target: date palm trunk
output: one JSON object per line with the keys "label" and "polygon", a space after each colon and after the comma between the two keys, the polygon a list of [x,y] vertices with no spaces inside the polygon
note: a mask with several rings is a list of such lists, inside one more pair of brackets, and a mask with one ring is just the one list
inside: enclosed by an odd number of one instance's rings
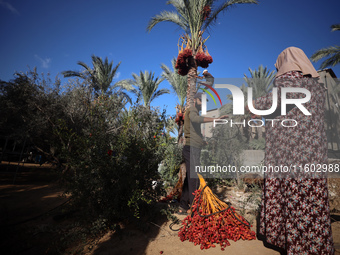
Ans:
{"label": "date palm trunk", "polygon": [[[197,65],[196,61],[194,57],[191,57],[188,59],[190,68],[187,76],[188,78],[188,84],[187,95],[186,106],[184,112],[185,113],[188,108],[192,106],[194,106],[194,96],[196,93],[197,70]],[[179,193],[179,197],[181,196],[183,188],[183,183],[186,175],[186,171],[187,171],[184,161],[181,165],[179,176],[179,179],[176,185],[174,190]],[[184,144],[185,146],[185,137],[182,135],[184,131],[184,121],[181,121],[177,124],[179,124],[178,135],[178,144]],[[193,54],[195,57],[194,53]]]}
{"label": "date palm trunk", "polygon": [[197,72],[197,64],[195,58],[194,59],[195,54],[193,51],[193,57],[191,57],[188,59],[190,68],[187,76],[188,78],[188,85],[187,96],[186,109],[192,106],[194,106],[194,102],[193,101],[195,93],[196,95],[196,90]]}
{"label": "date palm trunk", "polygon": [[184,142],[184,135],[183,137],[184,129],[184,122],[182,119],[178,124],[178,136],[177,140],[178,144],[183,144]]}

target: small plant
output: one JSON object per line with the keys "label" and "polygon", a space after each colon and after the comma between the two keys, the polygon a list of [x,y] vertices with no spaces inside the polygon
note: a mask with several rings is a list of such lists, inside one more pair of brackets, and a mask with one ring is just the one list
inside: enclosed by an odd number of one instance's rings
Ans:
{"label": "small plant", "polygon": [[[244,193],[244,198],[241,202],[240,209],[240,213],[243,217],[247,217],[250,224],[252,224],[256,217],[258,213],[261,201],[262,190],[261,187],[256,184],[254,184],[247,190],[250,192]],[[249,218],[245,215],[248,214],[254,215],[250,218]]]}
{"label": "small plant", "polygon": [[252,139],[254,140],[250,141],[249,146],[251,149],[256,150],[264,150],[265,148],[265,138],[261,138],[257,139]]}
{"label": "small plant", "polygon": [[160,212],[168,218],[166,219],[173,221],[171,222],[178,223],[179,221],[179,219],[174,215],[175,211],[175,209],[173,208],[168,208],[164,209],[161,209]]}

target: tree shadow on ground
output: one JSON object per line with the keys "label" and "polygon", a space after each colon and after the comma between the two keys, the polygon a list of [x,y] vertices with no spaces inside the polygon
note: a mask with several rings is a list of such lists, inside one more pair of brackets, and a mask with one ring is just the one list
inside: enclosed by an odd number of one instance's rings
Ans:
{"label": "tree shadow on ground", "polygon": [[168,208],[166,204],[155,204],[150,211],[150,214],[137,221],[126,224],[120,224],[120,229],[117,231],[112,231],[107,233],[101,238],[96,246],[90,254],[97,255],[139,255],[146,254],[146,250],[150,242],[156,239],[160,232],[160,228],[164,228],[164,223],[168,221],[167,217],[161,214],[159,210]]}
{"label": "tree shadow on ground", "polygon": [[160,213],[161,208],[167,208],[167,204],[157,204],[148,208],[141,218],[129,223],[119,223],[120,228],[108,232],[101,238],[92,237],[88,227],[77,225],[83,217],[81,210],[72,211],[67,203],[69,199],[62,196],[64,188],[58,182],[60,176],[54,168],[40,165],[28,165],[17,168],[18,164],[0,164],[0,254],[20,254],[24,255],[51,254],[115,254],[119,255],[130,254],[144,254],[149,242],[156,238],[163,223],[168,221],[167,217]]}
{"label": "tree shadow on ground", "polygon": [[53,167],[49,166],[31,165],[23,167],[17,168],[17,165],[1,164],[0,169],[0,254],[45,254],[52,243],[58,237],[51,227],[53,221],[51,216],[54,211],[69,200],[65,197],[61,197],[63,192],[61,186],[57,183],[58,175]]}

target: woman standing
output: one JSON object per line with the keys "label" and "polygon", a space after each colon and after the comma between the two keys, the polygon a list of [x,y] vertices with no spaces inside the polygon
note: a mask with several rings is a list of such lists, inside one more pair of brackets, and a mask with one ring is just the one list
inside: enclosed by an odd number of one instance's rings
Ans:
{"label": "woman standing", "polygon": [[[332,236],[327,184],[327,179],[323,176],[310,176],[304,171],[305,167],[320,164],[327,164],[327,143],[324,125],[325,88],[318,82],[318,74],[305,54],[301,49],[294,47],[289,47],[279,55],[276,62],[277,74],[273,85],[278,88],[278,98],[281,99],[281,88],[286,87],[306,88],[311,94],[311,99],[303,105],[312,115],[305,115],[296,107],[292,108],[287,114],[274,117],[276,121],[266,121],[266,137],[265,166],[292,166],[297,172],[285,175],[281,173],[268,173],[265,177],[261,207],[259,238],[270,244],[282,249],[282,254],[307,254],[311,255],[334,254],[334,248]],[[259,110],[269,109],[272,104],[272,93],[257,99],[254,103],[255,108]],[[287,93],[287,98],[304,98],[304,93]],[[292,123],[286,122],[284,127],[281,122],[288,119],[293,119]]]}

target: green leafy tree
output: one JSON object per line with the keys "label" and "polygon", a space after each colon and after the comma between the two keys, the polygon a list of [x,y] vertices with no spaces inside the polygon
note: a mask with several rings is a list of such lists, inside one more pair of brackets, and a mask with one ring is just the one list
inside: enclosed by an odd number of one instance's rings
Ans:
{"label": "green leafy tree", "polygon": [[30,143],[43,152],[50,153],[50,148],[54,147],[54,156],[63,168],[63,183],[67,193],[72,196],[72,204],[82,210],[83,215],[91,215],[93,219],[117,220],[139,215],[158,194],[152,187],[152,182],[159,179],[158,166],[164,157],[164,152],[167,147],[166,139],[163,135],[164,125],[166,121],[165,112],[161,114],[157,111],[141,105],[134,105],[127,111],[125,107],[127,101],[118,94],[95,96],[87,80],[71,79],[61,87],[58,79],[54,84],[39,75],[34,71],[16,74],[14,79],[8,82],[0,81],[0,135],[23,140],[27,137]]}
{"label": "green leafy tree", "polygon": [[151,18],[146,29],[150,32],[153,27],[159,23],[167,21],[175,24],[183,30],[185,34],[182,38],[182,40],[187,50],[186,57],[181,60],[184,64],[183,68],[186,68],[188,71],[181,74],[187,74],[188,81],[187,100],[187,106],[193,105],[193,97],[196,92],[197,70],[199,65],[207,67],[207,63],[211,63],[212,59],[205,58],[204,66],[199,60],[198,53],[205,57],[210,57],[202,52],[205,47],[206,38],[205,40],[203,37],[204,32],[212,26],[216,22],[218,15],[226,11],[232,6],[237,4],[254,3],[258,2],[255,0],[234,0],[224,1],[221,5],[217,5],[218,0],[170,0],[166,3],[175,7],[175,11],[163,11],[159,14]]}
{"label": "green leafy tree", "polygon": [[15,79],[8,81],[0,81],[0,99],[1,113],[0,117],[1,135],[8,137],[20,137],[24,138],[28,135],[32,118],[34,118],[36,108],[34,105],[38,100],[38,99],[43,92],[43,88],[38,84],[38,75],[36,69],[33,70],[26,73],[15,73]]}
{"label": "green leafy tree", "polygon": [[120,61],[116,66],[113,66],[113,61],[109,62],[107,56],[104,61],[99,56],[92,55],[92,63],[93,67],[92,68],[82,61],[79,60],[77,64],[83,67],[85,71],[63,71],[62,74],[66,77],[78,77],[85,80],[88,80],[97,95],[104,94],[108,93],[110,88],[113,90],[119,87],[121,88],[116,93],[122,94],[130,101],[131,101],[127,95],[122,89],[130,90],[132,88],[127,85],[126,87],[118,86],[116,82],[111,88],[112,82],[121,63]]}
{"label": "green leafy tree", "polygon": [[[331,47],[324,48],[317,51],[311,56],[311,60],[314,62],[316,62],[324,58],[327,58],[321,64],[320,68],[323,69],[330,66],[334,66],[340,63],[340,46],[329,46]],[[336,24],[331,26],[332,32],[335,31],[340,30],[340,24]]]}
{"label": "green leafy tree", "polygon": [[[88,106],[80,128],[76,130],[72,129],[68,124],[61,120],[56,131],[68,142],[63,144],[63,154],[66,159],[69,170],[65,178],[67,185],[67,192],[71,194],[75,205],[83,209],[84,214],[88,214],[95,218],[100,217],[109,220],[125,219],[134,216],[139,217],[143,207],[154,199],[157,194],[152,187],[152,182],[159,179],[158,172],[158,165],[162,160],[166,146],[162,145],[161,133],[163,128],[163,119],[166,115],[161,115],[156,111],[140,105],[134,105],[128,110],[124,110],[124,102],[115,95],[99,97]],[[82,94],[84,99],[88,98],[86,94]]]}
{"label": "green leafy tree", "polygon": [[183,143],[183,128],[184,122],[183,115],[185,111],[185,101],[187,93],[187,77],[185,76],[179,75],[178,72],[175,67],[176,63],[176,59],[172,59],[171,64],[172,62],[172,69],[166,65],[162,63],[161,67],[163,71],[162,76],[164,78],[168,81],[177,97],[179,102],[176,107],[177,116],[178,115],[182,115],[182,118],[177,120],[178,128],[178,137],[177,139],[178,143]]}
{"label": "green leafy tree", "polygon": [[137,103],[138,103],[142,100],[143,101],[143,105],[146,106],[150,107],[150,103],[156,98],[164,94],[168,94],[171,92],[167,89],[158,89],[160,83],[165,79],[163,78],[156,77],[155,79],[154,73],[146,71],[143,73],[141,70],[139,75],[132,73],[133,79],[129,79],[123,80],[117,83],[120,86],[131,86],[135,88],[130,91],[132,92],[136,95],[137,99]]}
{"label": "green leafy tree", "polygon": [[67,119],[63,107],[60,91],[60,80],[57,78],[53,83],[49,76],[39,75],[36,68],[25,72],[19,72],[14,74],[15,78],[9,81],[0,81],[0,107],[1,111],[0,120],[0,136],[19,141],[26,141],[25,145],[37,151],[49,159],[58,159],[51,151],[52,144],[58,143],[59,139],[53,133],[53,127],[57,119]]}

